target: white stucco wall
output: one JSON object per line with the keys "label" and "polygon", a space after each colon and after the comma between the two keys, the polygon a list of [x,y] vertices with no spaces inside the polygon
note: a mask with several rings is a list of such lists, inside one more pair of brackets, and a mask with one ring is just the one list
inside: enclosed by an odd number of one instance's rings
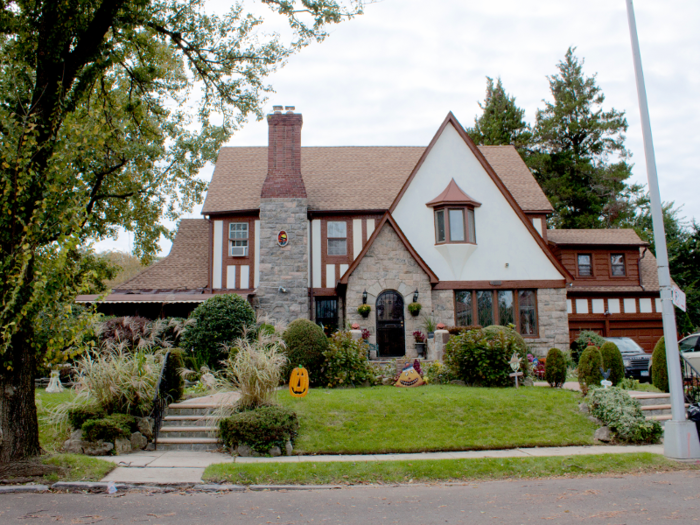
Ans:
{"label": "white stucco wall", "polygon": [[[487,173],[452,125],[448,124],[407,189],[393,214],[394,218],[415,249],[441,280],[471,281],[476,280],[556,280],[564,278],[548,258]],[[452,264],[436,249],[435,242],[433,209],[425,205],[444,190],[452,178],[464,192],[481,203],[481,207],[475,209],[476,247],[463,264]],[[454,267],[461,267],[461,272],[455,271]]]}

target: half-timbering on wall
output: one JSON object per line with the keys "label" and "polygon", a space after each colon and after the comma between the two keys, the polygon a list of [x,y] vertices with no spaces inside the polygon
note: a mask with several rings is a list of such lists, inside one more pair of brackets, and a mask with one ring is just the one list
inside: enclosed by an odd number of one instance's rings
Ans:
{"label": "half-timbering on wall", "polygon": [[[247,298],[261,315],[286,323],[308,317],[331,331],[355,322],[368,329],[381,357],[411,355],[411,332],[423,327],[426,316],[447,326],[512,324],[535,351],[543,353],[552,347],[567,348],[580,330],[591,329],[610,336],[631,336],[649,351],[663,331],[655,259],[633,230],[548,230],[546,218],[554,210],[513,146],[476,146],[450,112],[427,147],[302,147],[302,115],[278,107],[268,116],[269,140],[267,147],[225,147],[220,152],[202,212],[204,218],[181,221],[170,255],[103,298],[102,309],[115,314],[182,315],[213,294],[236,293]],[[420,315],[412,316],[407,307],[412,301],[422,304]],[[367,318],[357,312],[362,303],[372,308]],[[79,301],[94,301],[94,297],[82,296]]]}

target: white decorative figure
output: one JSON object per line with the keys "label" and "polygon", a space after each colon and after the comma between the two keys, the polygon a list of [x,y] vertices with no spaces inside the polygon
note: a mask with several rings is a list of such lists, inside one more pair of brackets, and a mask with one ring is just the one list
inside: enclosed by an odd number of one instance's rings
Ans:
{"label": "white decorative figure", "polygon": [[515,387],[519,388],[518,377],[523,376],[523,373],[519,371],[521,364],[521,359],[518,357],[517,352],[514,352],[510,360],[510,366],[514,373],[509,374],[510,377],[514,377],[515,381]]}
{"label": "white decorative figure", "polygon": [[64,388],[60,380],[60,376],[59,371],[55,370],[50,373],[50,381],[48,386],[46,389],[46,393],[58,393],[63,392]]}

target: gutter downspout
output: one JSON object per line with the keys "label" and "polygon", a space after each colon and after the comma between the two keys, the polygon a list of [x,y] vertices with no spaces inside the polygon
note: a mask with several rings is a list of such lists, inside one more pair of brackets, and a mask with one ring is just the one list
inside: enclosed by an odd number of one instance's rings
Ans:
{"label": "gutter downspout", "polygon": [[641,262],[644,258],[648,249],[645,245],[642,255],[639,259],[638,265],[639,279],[639,284],[643,291],[646,291],[644,286],[643,283],[642,279]]}

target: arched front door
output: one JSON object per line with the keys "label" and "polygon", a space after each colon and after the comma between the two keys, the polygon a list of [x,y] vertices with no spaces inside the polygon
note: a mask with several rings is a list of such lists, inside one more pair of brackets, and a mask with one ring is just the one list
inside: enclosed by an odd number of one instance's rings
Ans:
{"label": "arched front door", "polygon": [[396,357],[405,355],[404,314],[404,303],[403,298],[397,291],[384,291],[379,296],[376,303],[377,331],[377,339],[379,356],[384,357]]}

